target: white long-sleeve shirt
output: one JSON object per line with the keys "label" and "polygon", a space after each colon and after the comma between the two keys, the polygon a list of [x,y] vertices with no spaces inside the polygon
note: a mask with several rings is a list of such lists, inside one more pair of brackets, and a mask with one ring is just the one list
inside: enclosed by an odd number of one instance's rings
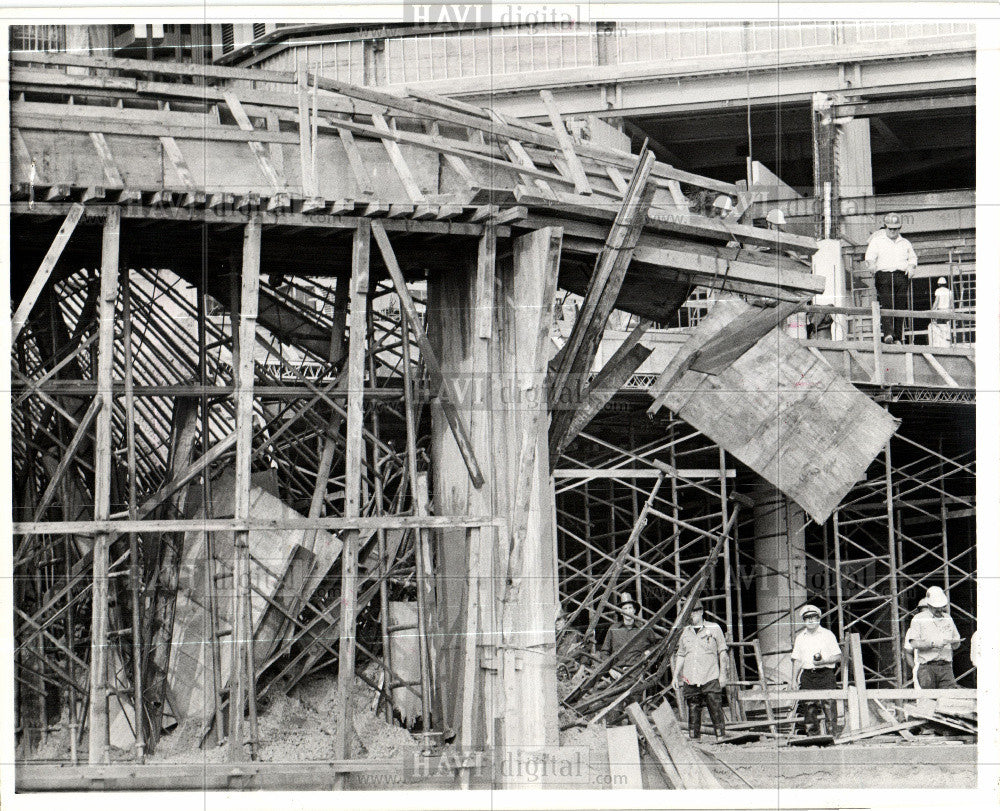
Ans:
{"label": "white long-sleeve shirt", "polygon": [[900,235],[895,240],[891,239],[885,230],[881,229],[873,234],[866,249],[865,260],[877,271],[883,271],[904,270],[910,277],[917,266],[918,260],[911,243]]}

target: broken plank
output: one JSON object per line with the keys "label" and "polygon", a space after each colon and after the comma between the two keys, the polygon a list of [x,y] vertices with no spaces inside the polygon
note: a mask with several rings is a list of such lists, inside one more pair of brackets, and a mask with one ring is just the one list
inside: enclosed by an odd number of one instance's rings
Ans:
{"label": "broken plank", "polygon": [[782,302],[777,307],[751,311],[748,315],[725,326],[693,354],[690,365],[692,371],[716,375],[728,367],[751,347],[772,330],[804,306],[805,300],[797,302]]}
{"label": "broken plank", "polygon": [[619,727],[610,727],[606,729],[611,777],[611,786],[615,789],[641,789],[643,786],[637,733],[635,726],[628,725]]}
{"label": "broken plank", "polygon": [[666,748],[639,704],[634,702],[625,708],[627,713],[646,742],[651,752],[658,762],[671,788],[678,789],[683,789],[687,787],[670,757]]}
{"label": "broken plank", "polygon": [[924,723],[923,719],[918,721],[910,721],[872,728],[862,731],[841,736],[833,739],[834,745],[839,745],[865,739],[893,733],[903,730],[909,730]]}
{"label": "broken plank", "polygon": [[449,380],[445,376],[417,312],[385,229],[380,220],[372,220],[371,228],[409,324],[414,330],[423,360],[434,384],[441,395],[441,405],[475,488],[479,489],[485,481],[470,441],[468,429],[457,409],[458,396]]}
{"label": "broken plank", "polygon": [[701,755],[690,743],[682,730],[672,709],[668,703],[664,702],[650,715],[661,737],[673,763],[687,788],[696,789],[716,789],[723,788],[702,759]]}

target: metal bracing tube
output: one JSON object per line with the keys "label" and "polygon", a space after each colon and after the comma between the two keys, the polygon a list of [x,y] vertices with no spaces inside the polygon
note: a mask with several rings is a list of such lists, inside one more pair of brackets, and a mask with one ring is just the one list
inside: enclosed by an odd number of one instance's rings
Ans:
{"label": "metal bracing tube", "polygon": [[893,658],[895,678],[897,686],[902,686],[903,680],[903,675],[900,645],[900,617],[898,593],[898,562],[896,544],[895,521],[895,511],[890,440],[885,446],[884,455],[886,473],[885,482],[885,487],[890,578],[890,605],[892,629],[890,634],[893,641]]}

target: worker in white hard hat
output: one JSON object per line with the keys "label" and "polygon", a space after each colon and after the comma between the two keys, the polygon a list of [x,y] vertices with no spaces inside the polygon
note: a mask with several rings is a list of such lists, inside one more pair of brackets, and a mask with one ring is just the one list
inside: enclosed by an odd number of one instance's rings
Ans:
{"label": "worker in white hard hat", "polygon": [[[906,309],[909,302],[909,281],[917,267],[917,257],[911,243],[901,235],[902,219],[898,213],[888,213],[884,219],[884,228],[875,232],[869,240],[864,260],[874,273],[875,290],[880,307],[884,309]],[[886,343],[903,343],[903,319],[892,316],[883,316],[881,320],[882,341]]]}
{"label": "worker in white hard hat", "polygon": [[[836,670],[842,658],[842,652],[836,636],[820,625],[821,611],[815,605],[807,604],[800,609],[800,616],[805,626],[796,636],[791,656],[793,667],[792,682],[801,690],[836,690]],[[838,733],[837,725],[836,704],[834,700],[803,702],[806,728],[806,734],[820,735],[819,709],[821,708],[826,723],[828,736]]]}
{"label": "worker in white hard hat", "polygon": [[733,211],[734,207],[732,198],[727,195],[721,194],[714,198],[712,216],[719,218],[725,218]]}
{"label": "worker in white hard hat", "polygon": [[[928,342],[930,346],[941,347],[952,345],[952,338],[951,321],[940,320],[931,320],[928,326]],[[948,286],[945,277],[938,277],[936,284],[931,309],[944,311],[953,310],[955,305],[954,294]]]}
{"label": "worker in white hard hat", "polygon": [[778,208],[775,208],[768,211],[766,217],[767,226],[770,230],[779,231],[783,229],[787,222],[784,214],[782,210]]}
{"label": "worker in white hard hat", "polygon": [[927,591],[926,600],[929,612],[922,612],[914,616],[904,638],[904,648],[913,651],[916,682],[921,689],[953,688],[957,687],[952,666],[953,652],[960,646],[961,640],[953,619],[946,613],[948,598],[939,586],[932,586]]}

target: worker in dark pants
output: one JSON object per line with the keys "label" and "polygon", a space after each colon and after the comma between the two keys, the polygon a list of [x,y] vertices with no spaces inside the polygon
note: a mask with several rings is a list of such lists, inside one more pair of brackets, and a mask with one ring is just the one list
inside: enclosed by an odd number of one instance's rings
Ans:
{"label": "worker in dark pants", "polygon": [[913,652],[914,662],[914,680],[921,689],[957,688],[952,661],[954,652],[962,641],[953,620],[946,612],[948,599],[941,587],[933,586],[928,589],[925,600],[928,610],[914,617],[904,639],[904,649]]}
{"label": "worker in dark pants", "polygon": [[700,739],[702,708],[707,705],[717,741],[725,737],[725,718],[723,712],[723,691],[727,683],[726,672],[727,642],[719,625],[705,620],[702,602],[698,599],[691,607],[688,622],[682,631],[673,663],[674,688],[683,687],[683,695],[688,708],[688,726],[690,738]]}
{"label": "worker in dark pants", "polygon": [[[840,646],[834,634],[820,625],[821,611],[813,605],[806,605],[799,612],[806,627],[796,636],[791,657],[793,664],[793,684],[797,682],[799,690],[836,690],[836,669],[842,657]],[[822,708],[829,736],[837,734],[835,700],[805,701],[803,706],[806,723],[806,734],[817,735],[821,733],[818,709]]]}
{"label": "worker in dark pants", "polygon": [[[869,241],[864,259],[873,272],[878,304],[883,309],[906,309],[909,302],[909,289],[910,279],[917,266],[917,258],[911,243],[901,235],[902,220],[899,214],[891,213],[884,217],[884,228],[875,232]],[[891,343],[903,343],[903,318],[882,315],[881,322],[882,342]]]}

